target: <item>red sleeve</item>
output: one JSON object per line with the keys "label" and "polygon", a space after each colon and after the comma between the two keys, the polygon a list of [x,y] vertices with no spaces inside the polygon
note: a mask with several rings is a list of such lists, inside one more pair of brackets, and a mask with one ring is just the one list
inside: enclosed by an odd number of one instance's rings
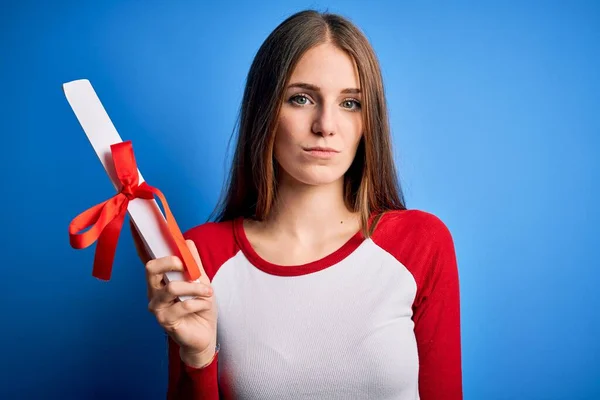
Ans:
{"label": "red sleeve", "polygon": [[459,279],[454,244],[450,232],[444,223],[434,215],[419,210],[408,210],[391,213],[383,218],[374,239],[404,265],[412,274],[418,286],[413,306],[414,331],[417,343],[419,359],[419,391],[421,400],[463,400],[462,381]]}
{"label": "red sleeve", "polygon": [[179,352],[179,346],[168,336],[169,370],[167,400],[190,400],[194,399],[211,400],[219,400],[219,395],[217,371],[218,359],[218,351],[212,362],[207,366],[199,369],[188,366],[181,360]]}
{"label": "red sleeve", "polygon": [[463,398],[462,387],[459,283],[454,245],[450,232],[439,220],[434,219],[431,226],[426,230],[429,249],[426,261],[429,265],[424,270],[424,276],[418,285],[417,296],[413,305],[415,328],[420,363],[419,388],[421,400],[459,400]]}
{"label": "red sleeve", "polygon": [[[168,381],[167,400],[189,400],[193,399],[216,400],[220,399],[218,372],[218,350],[210,365],[198,369],[186,365],[181,359],[177,343],[168,336]],[[203,266],[208,278],[212,281],[220,266],[238,251],[234,240],[231,221],[222,223],[208,223],[197,226],[183,233],[184,238],[193,240],[198,250]]]}

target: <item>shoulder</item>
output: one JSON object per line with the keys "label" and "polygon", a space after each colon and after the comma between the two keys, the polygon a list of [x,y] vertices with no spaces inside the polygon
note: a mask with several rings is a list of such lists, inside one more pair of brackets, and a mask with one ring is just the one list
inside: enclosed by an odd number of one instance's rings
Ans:
{"label": "shoulder", "polygon": [[183,233],[184,238],[192,240],[196,246],[204,269],[211,280],[222,265],[237,254],[238,248],[235,239],[233,229],[233,221],[225,221],[223,222],[208,222],[192,227]]}
{"label": "shoulder", "polygon": [[437,216],[431,213],[419,210],[399,210],[387,212],[382,216],[373,233],[372,240],[376,245],[391,255],[413,274],[418,283],[422,283],[424,278],[432,273],[436,273],[442,270],[451,270],[456,268],[454,244],[452,236],[446,224]]}
{"label": "shoulder", "polygon": [[374,240],[382,240],[386,242],[401,240],[411,240],[426,243],[441,243],[453,240],[448,226],[437,216],[431,213],[424,211],[423,210],[396,210],[386,212],[381,218],[373,234]]}
{"label": "shoulder", "polygon": [[206,241],[212,241],[214,240],[219,241],[227,237],[232,235],[232,221],[225,221],[223,222],[207,222],[193,227],[184,232],[184,236],[186,239]]}

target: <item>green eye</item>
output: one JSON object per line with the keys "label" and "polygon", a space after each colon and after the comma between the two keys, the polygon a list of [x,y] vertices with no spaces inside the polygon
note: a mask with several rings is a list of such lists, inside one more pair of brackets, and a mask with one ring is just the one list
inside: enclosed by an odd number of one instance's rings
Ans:
{"label": "green eye", "polygon": [[361,108],[361,104],[357,100],[351,99],[347,99],[349,100],[344,100],[342,103],[342,107],[352,110],[356,110]]}
{"label": "green eye", "polygon": [[295,95],[290,98],[290,102],[291,102],[298,105],[305,105],[309,103],[309,100],[307,96],[300,94],[299,95]]}

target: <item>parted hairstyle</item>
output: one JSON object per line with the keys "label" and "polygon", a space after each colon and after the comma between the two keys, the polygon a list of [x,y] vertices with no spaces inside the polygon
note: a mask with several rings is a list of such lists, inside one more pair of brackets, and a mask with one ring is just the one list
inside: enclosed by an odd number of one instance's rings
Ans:
{"label": "parted hairstyle", "polygon": [[279,167],[274,157],[274,145],[280,109],[284,100],[284,94],[295,66],[306,51],[320,44],[329,42],[346,52],[356,62],[362,94],[361,104],[364,130],[355,158],[344,176],[344,201],[349,210],[359,212],[361,216],[361,231],[366,238],[371,235],[370,217],[379,215],[388,210],[406,209],[403,193],[398,180],[393,158],[387,108],[382,76],[378,60],[365,35],[349,20],[339,15],[308,10],[292,15],[282,22],[265,40],[255,56],[248,73],[239,116],[237,142],[229,175],[222,198],[213,212],[216,221],[227,221],[241,216],[263,221],[270,213],[277,195],[277,172]]}

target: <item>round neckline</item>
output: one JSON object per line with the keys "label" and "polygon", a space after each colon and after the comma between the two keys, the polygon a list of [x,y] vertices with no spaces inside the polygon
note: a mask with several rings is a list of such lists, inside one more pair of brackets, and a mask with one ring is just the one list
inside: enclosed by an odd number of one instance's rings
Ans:
{"label": "round neckline", "polygon": [[259,255],[252,246],[246,234],[244,226],[244,217],[238,217],[233,220],[233,230],[236,241],[240,249],[253,266],[265,272],[273,275],[284,276],[297,276],[309,274],[323,270],[338,263],[347,257],[363,243],[364,237],[360,230],[347,240],[343,245],[333,252],[318,259],[307,263],[295,265],[281,265],[270,262]]}

